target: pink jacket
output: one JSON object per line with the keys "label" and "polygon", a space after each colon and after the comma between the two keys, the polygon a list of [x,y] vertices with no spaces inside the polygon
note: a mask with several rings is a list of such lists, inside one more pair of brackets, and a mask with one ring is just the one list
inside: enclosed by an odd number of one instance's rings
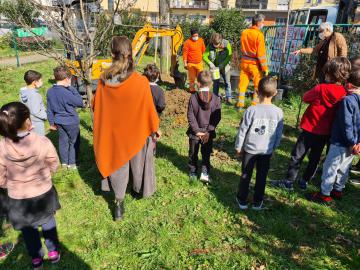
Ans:
{"label": "pink jacket", "polygon": [[25,199],[39,196],[50,190],[52,186],[51,174],[55,172],[59,165],[59,159],[55,148],[49,139],[43,136],[40,136],[32,132],[30,134],[16,143],[7,138],[3,138],[0,142],[0,187],[7,188],[9,197],[15,199]]}

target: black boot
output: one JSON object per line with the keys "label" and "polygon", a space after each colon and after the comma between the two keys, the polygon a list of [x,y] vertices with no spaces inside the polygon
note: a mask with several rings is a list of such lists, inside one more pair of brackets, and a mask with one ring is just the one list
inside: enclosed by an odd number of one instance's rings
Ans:
{"label": "black boot", "polygon": [[124,202],[116,199],[115,201],[115,205],[114,220],[117,221],[121,221],[123,219],[124,211],[125,213],[124,206]]}

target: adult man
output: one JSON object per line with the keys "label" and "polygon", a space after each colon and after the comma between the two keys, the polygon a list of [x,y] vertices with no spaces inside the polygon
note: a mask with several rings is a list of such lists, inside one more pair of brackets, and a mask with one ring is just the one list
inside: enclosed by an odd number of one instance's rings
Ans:
{"label": "adult man", "polygon": [[341,33],[334,33],[333,28],[333,24],[330,22],[325,22],[320,24],[319,29],[319,37],[321,41],[319,43],[316,47],[312,48],[303,48],[292,53],[296,55],[301,53],[306,54],[313,54],[317,55],[317,62],[314,76],[318,79],[320,83],[324,83],[325,79],[324,74],[322,70],[327,61],[333,58],[338,57],[347,57],[347,50],[348,52],[346,41],[344,37]]}
{"label": "adult man", "polygon": [[191,93],[195,93],[195,80],[200,72],[203,70],[202,56],[205,51],[205,45],[203,39],[199,37],[199,33],[197,28],[193,28],[189,31],[191,32],[191,37],[184,43],[183,50],[183,54],[184,68],[188,70],[188,74],[190,86],[189,89]]}
{"label": "adult man", "polygon": [[237,108],[243,108],[245,104],[245,95],[249,82],[252,77],[254,85],[255,90],[253,96],[253,100],[252,105],[256,105],[258,98],[257,92],[259,82],[263,76],[263,74],[268,75],[268,69],[266,57],[265,40],[264,35],[261,31],[264,25],[265,16],[261,14],[256,14],[252,19],[252,26],[248,29],[244,30],[241,36],[241,48],[242,56],[240,69],[239,94],[238,101],[236,105]]}
{"label": "adult man", "polygon": [[[227,40],[222,38],[222,35],[218,33],[213,33],[211,39],[210,44],[206,48],[206,50],[203,56],[203,59],[208,66],[212,69],[218,66],[220,73],[225,83],[226,101],[229,105],[232,101],[231,90],[231,86],[230,79],[231,75],[230,68],[231,70],[230,64],[232,56],[232,50],[230,42]],[[219,92],[220,79],[216,79],[218,80],[214,80],[213,89],[213,93],[218,96]]]}

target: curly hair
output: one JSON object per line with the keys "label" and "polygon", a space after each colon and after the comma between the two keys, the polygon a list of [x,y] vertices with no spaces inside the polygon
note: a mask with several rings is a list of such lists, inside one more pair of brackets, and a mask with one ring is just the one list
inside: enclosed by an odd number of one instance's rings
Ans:
{"label": "curly hair", "polygon": [[344,83],[346,82],[350,75],[351,68],[351,64],[349,60],[345,57],[337,57],[328,61],[325,65],[323,69],[325,76],[326,76],[330,79],[329,83]]}

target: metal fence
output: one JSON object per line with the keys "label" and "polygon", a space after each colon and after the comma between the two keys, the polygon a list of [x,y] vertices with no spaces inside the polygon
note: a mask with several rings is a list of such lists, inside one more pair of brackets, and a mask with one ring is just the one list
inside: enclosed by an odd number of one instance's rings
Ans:
{"label": "metal fence", "polygon": [[[300,55],[296,56],[290,53],[301,48],[310,47],[315,47],[319,43],[318,30],[319,25],[294,25],[289,27],[287,37],[286,49],[284,57],[285,58],[282,77],[287,77],[292,76],[293,72],[300,61]],[[266,43],[268,64],[271,73],[279,74],[281,69],[280,65],[283,54],[282,52],[285,40],[285,26],[281,25],[276,25],[274,26],[268,26],[264,28],[265,39]],[[360,24],[338,24],[334,26],[334,32],[339,32],[343,34],[347,41],[348,49],[348,56],[352,57],[356,55],[360,55]]]}

